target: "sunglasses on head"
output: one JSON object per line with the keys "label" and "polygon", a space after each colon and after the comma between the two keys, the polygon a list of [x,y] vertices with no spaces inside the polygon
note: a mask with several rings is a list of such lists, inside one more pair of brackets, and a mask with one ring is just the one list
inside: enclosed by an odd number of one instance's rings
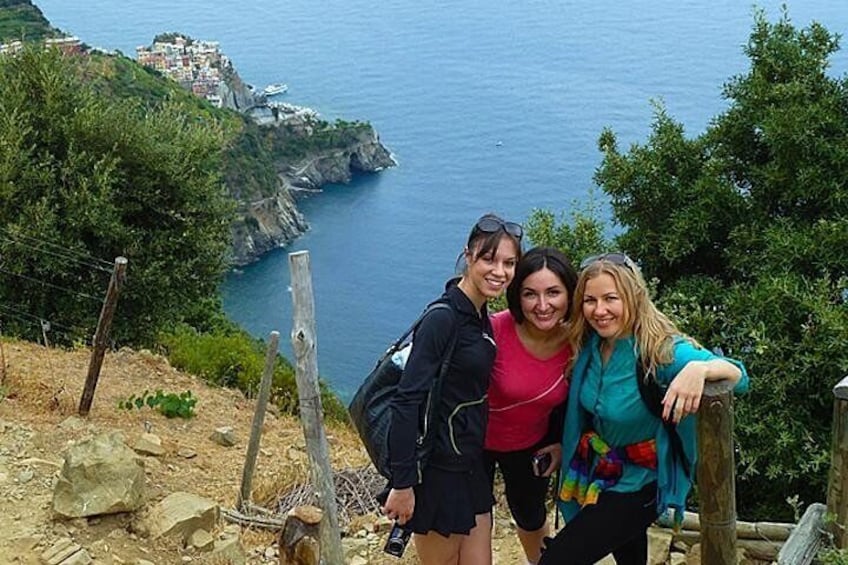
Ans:
{"label": "sunglasses on head", "polygon": [[518,239],[523,238],[523,229],[521,225],[513,222],[505,221],[489,217],[479,219],[475,227],[480,231],[486,233],[494,233],[500,230],[504,231],[508,234]]}
{"label": "sunglasses on head", "polygon": [[584,259],[580,264],[579,269],[583,270],[593,263],[599,261],[606,261],[618,266],[622,266],[627,268],[633,272],[637,272],[638,268],[635,262],[625,254],[621,252],[611,252],[590,256]]}

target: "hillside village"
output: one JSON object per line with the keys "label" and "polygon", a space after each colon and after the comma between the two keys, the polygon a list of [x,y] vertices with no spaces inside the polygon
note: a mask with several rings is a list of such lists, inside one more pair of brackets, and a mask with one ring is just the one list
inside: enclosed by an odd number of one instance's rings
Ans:
{"label": "hillside village", "polygon": [[231,60],[220,50],[218,41],[194,40],[178,34],[170,34],[156,38],[151,46],[140,46],[136,48],[137,60],[139,64],[155,69],[176,81],[199,97],[204,98],[217,107],[221,108],[224,102],[219,91],[223,78],[222,70],[231,66]]}

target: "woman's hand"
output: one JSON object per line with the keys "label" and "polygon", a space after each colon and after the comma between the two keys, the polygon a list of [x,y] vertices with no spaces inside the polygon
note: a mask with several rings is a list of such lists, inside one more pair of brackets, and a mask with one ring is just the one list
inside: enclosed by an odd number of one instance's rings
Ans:
{"label": "woman's hand", "polygon": [[678,373],[671,382],[662,401],[663,405],[662,416],[664,420],[672,420],[676,423],[689,414],[697,412],[703,392],[707,373],[707,368],[704,362],[698,361],[690,361]]}
{"label": "woman's hand", "polygon": [[704,389],[705,380],[719,380],[726,379],[737,382],[741,375],[741,371],[736,365],[720,358],[716,358],[706,361],[690,361],[678,373],[671,382],[662,402],[664,406],[662,416],[664,420],[672,419],[676,423],[689,414],[697,412]]}
{"label": "woman's hand", "polygon": [[390,519],[396,520],[399,525],[404,525],[412,516],[415,504],[415,495],[412,487],[401,489],[391,489],[385,504],[381,509],[382,513]]}
{"label": "woman's hand", "polygon": [[545,470],[541,473],[540,477],[549,477],[561,466],[562,450],[561,443],[556,443],[544,447],[536,451],[533,455],[541,455],[547,453],[551,454],[551,462]]}

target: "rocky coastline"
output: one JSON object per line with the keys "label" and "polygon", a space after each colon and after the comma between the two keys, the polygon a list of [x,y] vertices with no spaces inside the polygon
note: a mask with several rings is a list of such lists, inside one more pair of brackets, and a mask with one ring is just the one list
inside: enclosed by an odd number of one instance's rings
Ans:
{"label": "rocky coastline", "polygon": [[[297,207],[296,198],[298,194],[319,192],[327,183],[348,183],[354,175],[374,173],[397,164],[390,153],[382,144],[373,128],[367,123],[338,121],[334,124],[327,123],[312,109],[271,100],[264,94],[243,81],[229,59],[219,48],[217,42],[196,40],[180,33],[168,33],[156,37],[152,46],[137,48],[138,63],[154,68],[176,80],[185,88],[206,99],[216,107],[237,112],[247,117],[259,128],[272,128],[252,139],[272,156],[271,161],[263,161],[266,171],[276,171],[276,180],[263,176],[262,187],[241,186],[239,180],[228,180],[228,189],[237,202],[237,218],[231,226],[232,245],[231,264],[240,266],[253,262],[270,250],[284,246],[308,229],[308,222]],[[269,138],[272,148],[263,147]]]}
{"label": "rocky coastline", "polygon": [[233,225],[233,248],[232,261],[235,266],[242,266],[257,260],[265,253],[273,249],[285,246],[308,229],[308,221],[297,208],[296,195],[319,192],[324,185],[331,183],[348,183],[355,174],[378,172],[396,164],[388,150],[383,146],[374,130],[370,127],[356,136],[356,140],[343,149],[313,153],[295,163],[280,163],[279,184],[274,194],[256,200],[240,202],[239,219]]}
{"label": "rocky coastline", "polygon": [[[278,174],[278,183],[272,194],[253,199],[243,199],[239,201],[239,215],[232,227],[232,262],[234,266],[242,266],[258,260],[263,254],[273,249],[285,246],[309,228],[307,220],[297,207],[296,196],[306,194],[320,192],[324,185],[332,183],[348,184],[354,175],[374,173],[397,164],[370,125],[363,125],[356,130],[342,148],[337,148],[311,151],[301,158],[293,161],[282,159],[274,161]],[[298,124],[304,131],[303,135],[309,136],[309,122],[315,118],[307,114],[264,127],[290,127]]]}

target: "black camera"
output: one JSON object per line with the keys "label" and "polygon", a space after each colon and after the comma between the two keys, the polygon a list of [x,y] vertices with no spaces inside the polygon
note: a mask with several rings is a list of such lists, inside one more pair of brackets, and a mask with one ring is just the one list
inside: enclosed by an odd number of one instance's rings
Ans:
{"label": "black camera", "polygon": [[534,475],[541,476],[550,465],[552,460],[550,452],[545,452],[547,453],[534,454],[532,460],[532,467]]}
{"label": "black camera", "polygon": [[389,536],[384,548],[384,552],[395,557],[402,557],[411,536],[412,531],[401,526],[396,522],[395,522],[389,534]]}

